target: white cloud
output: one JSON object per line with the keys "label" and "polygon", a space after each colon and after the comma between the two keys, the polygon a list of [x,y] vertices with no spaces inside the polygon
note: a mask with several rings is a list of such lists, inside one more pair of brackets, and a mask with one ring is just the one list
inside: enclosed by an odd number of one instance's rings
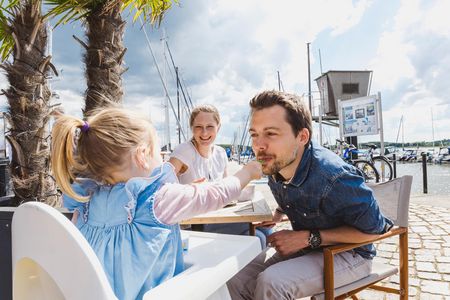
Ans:
{"label": "white cloud", "polygon": [[[355,4],[351,1],[285,1],[281,2],[267,1],[209,1],[201,3],[207,8],[200,9],[198,13],[183,24],[182,32],[170,32],[170,25],[167,31],[171,38],[170,42],[177,61],[187,73],[187,78],[195,72],[193,76],[200,77],[192,87],[194,97],[201,103],[212,103],[220,109],[222,116],[228,116],[227,120],[240,120],[248,113],[248,100],[258,92],[265,89],[278,89],[277,72],[279,70],[285,90],[302,94],[305,91],[299,91],[300,84],[307,86],[307,77],[306,42],[312,42],[318,34],[326,30],[331,30],[334,35],[342,34],[357,24],[370,5],[370,1],[359,1]],[[240,122],[230,121],[222,130],[217,142],[229,142]]]}
{"label": "white cloud", "polygon": [[431,2],[414,0],[416,1],[402,1],[397,13],[393,27],[382,34],[379,40],[377,55],[371,62],[371,67],[374,71],[374,89],[382,92],[385,104],[384,114],[385,140],[395,141],[399,122],[403,114],[405,122],[405,140],[410,141],[431,141],[432,137],[431,120],[431,113],[433,109],[435,133],[435,139],[449,138],[450,120],[447,116],[450,111],[450,102],[448,98],[450,91],[444,79],[450,71],[450,43],[448,39],[450,28],[447,13],[450,9],[448,1],[441,1]]}

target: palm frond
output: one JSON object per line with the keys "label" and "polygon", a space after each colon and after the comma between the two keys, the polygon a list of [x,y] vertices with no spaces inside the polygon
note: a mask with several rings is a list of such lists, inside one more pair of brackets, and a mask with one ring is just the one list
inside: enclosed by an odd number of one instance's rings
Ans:
{"label": "palm frond", "polygon": [[129,10],[130,14],[134,12],[133,21],[134,23],[142,15],[144,22],[148,22],[159,25],[163,18],[166,11],[167,11],[171,8],[172,4],[177,4],[180,2],[177,0],[122,0],[123,4],[123,10]]}
{"label": "palm frond", "polygon": [[45,4],[51,8],[44,17],[57,17],[59,18],[55,26],[56,27],[61,24],[65,24],[85,18],[95,7],[107,1],[101,0],[45,0]]}
{"label": "palm frond", "polygon": [[11,19],[14,15],[16,10],[20,3],[20,0],[10,0],[12,1],[4,0],[0,0],[0,57],[1,61],[4,61],[8,58],[14,47],[14,40],[10,29]]}

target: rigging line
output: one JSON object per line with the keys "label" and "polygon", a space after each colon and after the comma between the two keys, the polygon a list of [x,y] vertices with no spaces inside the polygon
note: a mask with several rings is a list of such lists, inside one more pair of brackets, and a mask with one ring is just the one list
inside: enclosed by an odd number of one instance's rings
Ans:
{"label": "rigging line", "polygon": [[171,67],[171,66],[168,61],[167,58],[167,56],[164,56],[164,59],[167,66],[171,75],[173,80],[176,81],[176,79]]}
{"label": "rigging line", "polygon": [[180,72],[179,74],[178,80],[180,88],[182,93],[183,99],[189,112],[190,113],[193,108],[192,103],[191,101],[191,107],[190,107],[185,94],[182,82],[180,80]]}
{"label": "rigging line", "polygon": [[[173,56],[172,54],[168,43],[166,39],[165,41],[166,45],[172,64],[173,68],[176,69],[176,66],[174,62]],[[186,96],[184,92],[183,85],[185,85],[184,80],[183,83],[179,80],[179,82],[184,99],[187,106],[189,106],[188,102],[187,104]],[[193,108],[192,104],[192,100],[191,103],[192,108]],[[180,77],[181,77],[180,73],[179,76]],[[168,61],[167,63],[169,64]]]}
{"label": "rigging line", "polygon": [[[180,89],[181,89],[183,98],[185,105],[182,105],[183,109],[187,109],[188,114],[190,115],[191,111],[191,108],[189,107],[189,103],[187,102],[186,97],[184,94],[183,88],[182,84],[180,80],[178,80]],[[164,58],[170,73],[172,76],[172,78],[176,83],[177,79],[175,75],[174,75],[170,65],[167,59],[167,56],[164,56]],[[173,60],[172,61],[173,63]]]}
{"label": "rigging line", "polygon": [[[194,107],[194,106],[190,95],[188,90],[186,88],[186,93],[188,97],[189,103],[190,101],[191,109],[195,108]],[[185,82],[183,77],[181,76],[180,75],[181,80],[183,83],[183,85],[181,85],[182,86],[184,85],[185,86],[187,86]],[[186,96],[184,94],[184,90],[182,87],[182,92],[184,96],[185,98]]]}
{"label": "rigging line", "polygon": [[139,17],[147,43],[148,48],[151,54],[155,64],[158,73],[165,91],[167,99],[168,99],[173,113],[178,126],[180,126],[182,135],[185,140],[187,139],[185,135],[184,131],[181,126],[180,120],[178,118],[174,107],[171,99],[170,98],[166,85],[164,81],[159,67],[156,60],[153,50],[151,46],[150,39],[149,39],[143,22],[141,17]]}
{"label": "rigging line", "polygon": [[[247,150],[249,146],[251,149],[251,137],[252,136],[248,135],[248,140],[246,144],[246,150]],[[247,158],[247,163],[252,157],[253,159],[253,156],[252,152],[253,152],[252,150],[250,154]]]}
{"label": "rigging line", "polygon": [[242,154],[242,149],[244,145],[245,140],[247,133],[247,128],[249,120],[250,114],[250,112],[247,117],[246,122],[245,122],[243,131],[240,143],[241,147],[241,151],[239,152],[239,156],[241,152]]}

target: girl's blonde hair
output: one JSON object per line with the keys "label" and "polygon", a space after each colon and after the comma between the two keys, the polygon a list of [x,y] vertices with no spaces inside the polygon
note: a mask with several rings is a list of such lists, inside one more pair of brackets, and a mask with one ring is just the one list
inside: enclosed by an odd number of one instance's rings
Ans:
{"label": "girl's blonde hair", "polygon": [[204,105],[200,105],[195,107],[192,111],[190,115],[190,127],[192,128],[195,119],[200,112],[212,113],[213,115],[214,120],[216,121],[219,126],[220,124],[220,116],[218,111],[216,107],[212,105],[206,104]]}
{"label": "girl's blonde hair", "polygon": [[132,152],[142,145],[147,145],[151,155],[159,155],[159,153],[153,153],[154,143],[156,136],[155,131],[150,121],[137,114],[118,107],[110,107],[93,111],[85,121],[75,117],[65,115],[59,116],[52,130],[51,164],[53,173],[62,192],[75,199],[84,202],[89,200],[89,196],[82,196],[76,193],[71,186],[71,182],[75,182],[77,176],[83,175],[102,183],[106,183],[112,180],[110,174],[114,171],[119,170],[129,162]]}

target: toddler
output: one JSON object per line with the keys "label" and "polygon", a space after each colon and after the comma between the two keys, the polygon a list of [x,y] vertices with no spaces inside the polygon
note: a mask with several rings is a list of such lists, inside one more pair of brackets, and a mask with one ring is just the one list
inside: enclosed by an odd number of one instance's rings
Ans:
{"label": "toddler", "polygon": [[219,209],[238,196],[241,190],[250,180],[260,178],[262,174],[259,162],[250,162],[234,175],[215,182],[185,185],[179,184],[173,167],[170,163],[162,163],[155,130],[149,121],[123,108],[111,107],[93,112],[86,121],[70,116],[60,116],[56,122],[52,132],[52,150],[51,161],[53,173],[60,188],[64,194],[64,206],[74,211],[73,221],[95,251],[103,267],[113,289],[119,299],[140,299],[149,290],[183,271],[183,260],[180,233],[178,222],[208,211]]}

